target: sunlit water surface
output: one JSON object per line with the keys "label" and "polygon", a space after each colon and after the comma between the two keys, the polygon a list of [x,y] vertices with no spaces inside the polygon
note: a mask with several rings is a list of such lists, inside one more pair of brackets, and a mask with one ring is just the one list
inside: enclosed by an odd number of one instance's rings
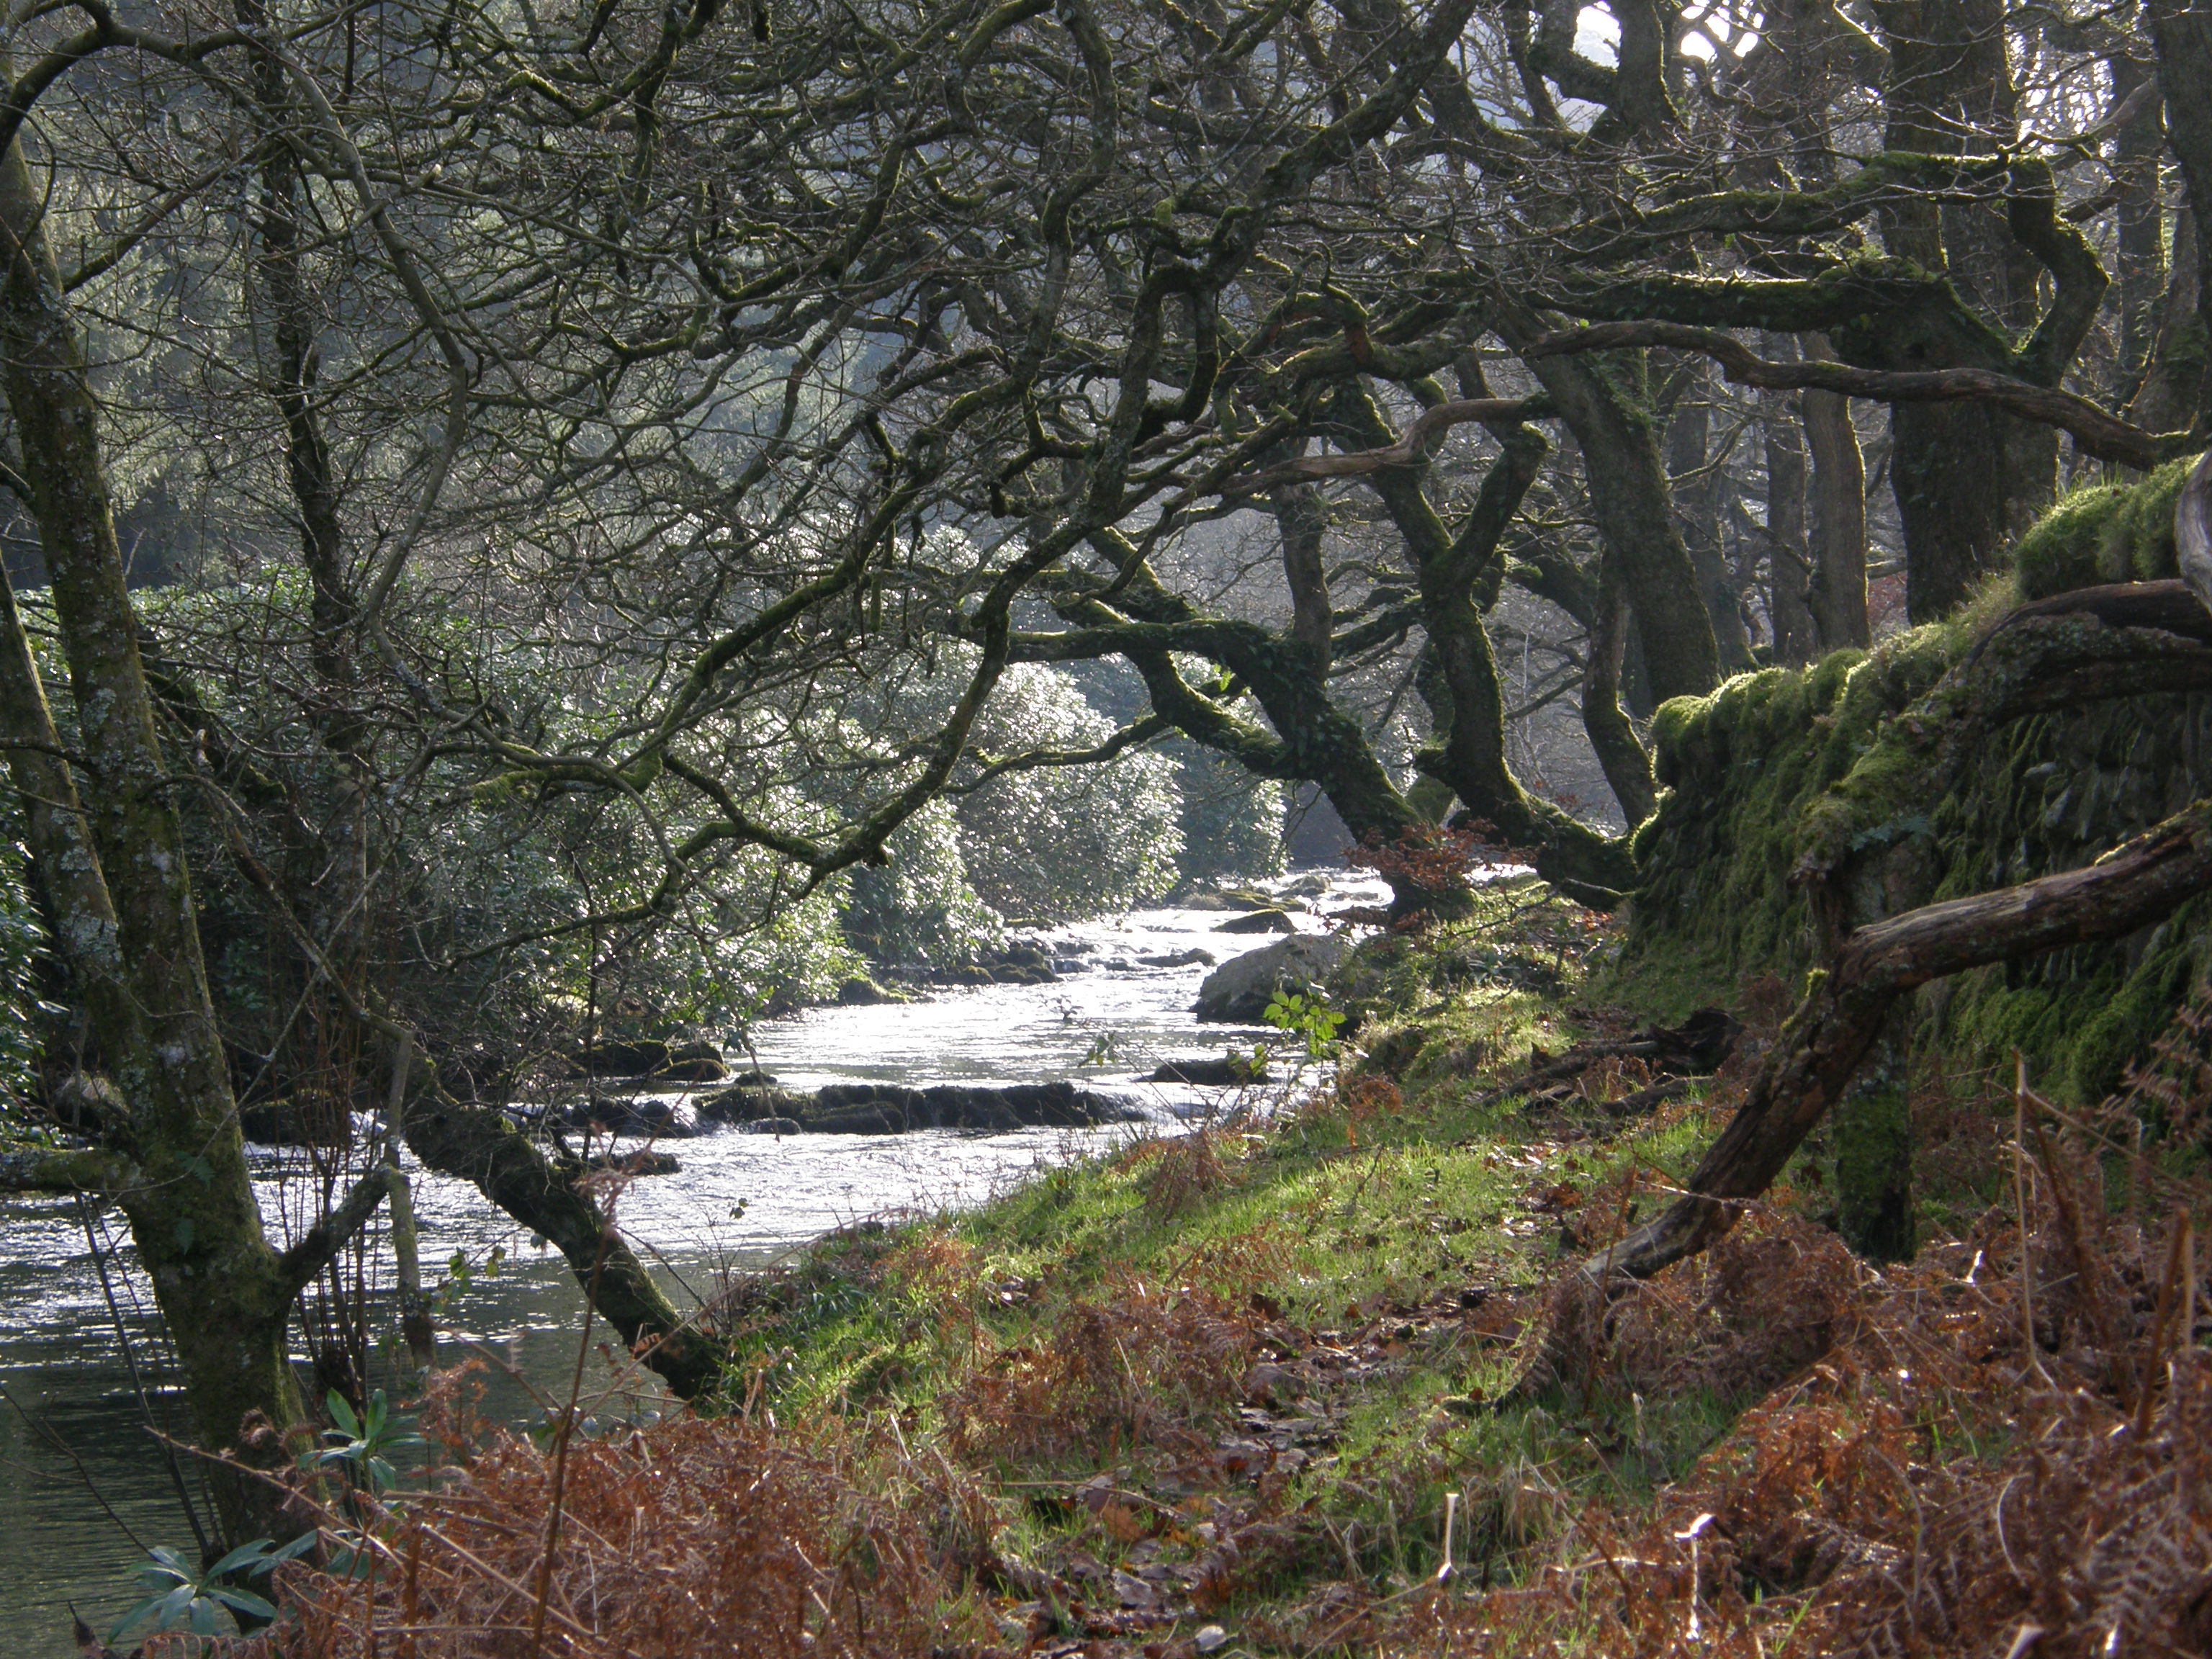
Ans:
{"label": "sunlit water surface", "polygon": [[[873,1216],[970,1206],[1046,1167],[1221,1108],[1228,1092],[1139,1081],[1162,1060],[1214,1053],[1253,1034],[1195,1024],[1191,1010],[1206,966],[1147,967],[1141,959],[1202,949],[1222,960],[1273,942],[1269,937],[1218,933],[1219,912],[1158,909],[1049,934],[1060,977],[1055,983],[941,991],[915,1004],[817,1010],[755,1029],[758,1063],[793,1089],[860,1080],[917,1085],[1079,1079],[1088,1088],[1125,1094],[1148,1115],[1145,1124],[982,1135],[937,1130],[893,1136],[775,1136],[725,1132],[671,1143],[681,1172],[636,1182],[620,1199],[618,1221],[682,1306],[713,1291],[726,1275],[786,1258],[828,1230]],[[45,1659],[70,1653],[70,1605],[102,1630],[137,1600],[128,1574],[149,1544],[194,1552],[179,1486],[197,1492],[190,1467],[174,1467],[155,1431],[184,1432],[145,1294],[120,1224],[64,1200],[0,1201],[0,1659]],[[425,1270],[459,1256],[473,1268],[465,1287],[449,1295],[441,1364],[479,1353],[494,1361],[485,1408],[517,1423],[536,1415],[538,1396],[565,1399],[583,1330],[583,1297],[564,1266],[465,1183],[414,1171]],[[1322,927],[1317,911],[1385,901],[1380,883],[1306,877],[1273,883],[1306,932]],[[256,1149],[265,1215],[280,1234],[299,1225],[301,1154]],[[666,1405],[634,1376],[621,1382],[595,1354],[586,1362],[586,1397],[625,1414]],[[495,1275],[480,1271],[495,1250],[503,1254]]]}

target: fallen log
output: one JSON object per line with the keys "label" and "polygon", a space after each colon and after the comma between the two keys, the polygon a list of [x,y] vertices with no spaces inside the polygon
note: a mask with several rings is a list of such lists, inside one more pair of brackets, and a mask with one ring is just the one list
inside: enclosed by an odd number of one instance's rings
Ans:
{"label": "fallen log", "polygon": [[2118,939],[2162,921],[2187,899],[2212,889],[2212,801],[2201,801],[2089,866],[1982,895],[1930,905],[1859,928],[1849,936],[1769,1054],[1747,1099],[1690,1176],[1684,1198],[1584,1265],[1594,1275],[1645,1277],[1704,1248],[1733,1224],[1743,1201],[1762,1194],[1849,1083],[1899,997],[1935,980],[1972,969],[2086,942]]}

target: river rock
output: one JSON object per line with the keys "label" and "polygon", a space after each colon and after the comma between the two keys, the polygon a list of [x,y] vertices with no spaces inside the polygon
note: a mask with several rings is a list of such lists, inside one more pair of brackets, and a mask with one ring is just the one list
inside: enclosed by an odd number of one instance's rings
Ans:
{"label": "river rock", "polygon": [[587,1160],[587,1166],[593,1170],[636,1176],[673,1174],[680,1172],[680,1165],[674,1155],[663,1152],[640,1149],[627,1152],[600,1152]]}
{"label": "river rock", "polygon": [[1139,957],[1136,960],[1139,965],[1158,969],[1175,969],[1194,965],[1212,966],[1218,959],[1211,952],[1197,947],[1176,952]]}
{"label": "river rock", "polygon": [[904,994],[884,988],[870,976],[858,975],[845,981],[839,988],[835,1000],[839,1006],[864,1006],[901,1003],[908,1000]]}
{"label": "river rock", "polygon": [[45,1102],[48,1114],[61,1127],[79,1134],[95,1137],[121,1130],[129,1121],[130,1111],[119,1089],[104,1074],[78,1071],[69,1073],[47,1091]]}
{"label": "river rock", "polygon": [[298,1097],[240,1106],[239,1113],[242,1138],[255,1144],[331,1149],[347,1146],[351,1139],[351,1118],[343,1103],[326,1097]]}
{"label": "river rock", "polygon": [[595,1077],[632,1077],[653,1073],[671,1063],[672,1054],[669,1043],[659,1039],[603,1041],[569,1055],[568,1062],[576,1075]]}
{"label": "river rock", "polygon": [[1248,887],[1229,889],[1198,888],[1170,896],[1167,902],[1178,908],[1197,910],[1251,910],[1268,908],[1275,902],[1269,896]]}
{"label": "river rock", "polygon": [[776,1122],[775,1133],[891,1133],[930,1127],[1001,1132],[1028,1127],[1080,1127],[1140,1119],[1144,1115],[1132,1102],[1062,1082],[1009,1085],[939,1085],[926,1088],[868,1083],[832,1085],[811,1095],[779,1089],[733,1088],[700,1103],[707,1118],[745,1127]]}
{"label": "river rock", "polygon": [[597,1097],[572,1107],[567,1114],[569,1122],[580,1127],[595,1124],[617,1133],[661,1138],[690,1138],[700,1133],[699,1115],[691,1106],[672,1099],[647,1096],[631,1098]]}
{"label": "river rock", "polygon": [[1231,1054],[1221,1057],[1205,1056],[1165,1061],[1149,1075],[1147,1081],[1207,1086],[1237,1086],[1267,1080],[1271,1073],[1264,1063],[1255,1065],[1251,1056]]}
{"label": "river rock", "polygon": [[931,983],[950,986],[981,986],[993,984],[1034,984],[1054,982],[1059,976],[1046,950],[1037,944],[1015,943],[981,963],[932,969],[922,975]]}
{"label": "river rock", "polygon": [[1328,935],[1295,935],[1261,949],[1237,956],[1209,974],[1201,985],[1196,1006],[1197,1018],[1202,1023],[1259,1024],[1271,1000],[1279,991],[1310,992],[1335,969],[1351,947],[1341,938]]}
{"label": "river rock", "polygon": [[1296,923],[1288,914],[1279,908],[1272,908],[1235,917],[1216,926],[1212,931],[1222,933],[1295,933]]}
{"label": "river rock", "polygon": [[711,1043],[698,1042],[673,1044],[660,1039],[605,1041],[567,1057],[572,1075],[598,1079],[648,1079],[655,1085],[705,1084],[725,1080],[730,1073],[720,1050]]}
{"label": "river rock", "polygon": [[1323,913],[1325,921],[1334,923],[1373,927],[1388,927],[1391,919],[1388,907],[1376,905],[1354,905]]}

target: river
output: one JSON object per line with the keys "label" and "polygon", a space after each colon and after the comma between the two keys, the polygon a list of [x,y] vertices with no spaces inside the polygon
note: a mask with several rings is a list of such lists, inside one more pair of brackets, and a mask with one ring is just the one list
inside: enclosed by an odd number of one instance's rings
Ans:
{"label": "river", "polygon": [[[1220,911],[1153,909],[1047,935],[1060,977],[1053,982],[939,991],[916,1003],[819,1009],[756,1027],[751,1038],[760,1065],[793,1089],[851,1080],[916,1084],[1075,1080],[1131,1097],[1151,1121],[1085,1130],[1041,1129],[986,1135],[934,1130],[887,1136],[718,1133],[670,1143],[681,1171],[637,1181],[620,1200],[619,1224],[650,1258],[681,1306],[736,1273],[787,1257],[831,1228],[870,1217],[969,1206],[1048,1165],[1218,1109],[1227,1091],[1140,1081],[1161,1060],[1212,1054],[1253,1034],[1195,1024],[1191,1010],[1206,966],[1146,967],[1139,959],[1203,950],[1222,960],[1272,942],[1268,937],[1220,933]],[[113,1218],[89,1220],[101,1251],[88,1245],[88,1213],[71,1200],[0,1200],[0,1659],[55,1659],[70,1652],[70,1605],[102,1629],[137,1599],[128,1574],[154,1543],[194,1552],[174,1473],[149,1423],[175,1431],[179,1416],[127,1242]],[[440,1363],[486,1352],[544,1389],[564,1388],[581,1328],[582,1296],[565,1267],[464,1183],[413,1171],[426,1272],[459,1255],[478,1269],[449,1300]],[[1316,932],[1322,909],[1384,902],[1380,882],[1309,875],[1261,884]],[[282,1178],[300,1154],[252,1149],[273,1230],[299,1189]],[[487,1409],[520,1422],[535,1412],[529,1383],[495,1373]],[[667,1402],[642,1395],[607,1401],[608,1410],[651,1412]],[[504,1259],[495,1275],[479,1271],[495,1249]]]}

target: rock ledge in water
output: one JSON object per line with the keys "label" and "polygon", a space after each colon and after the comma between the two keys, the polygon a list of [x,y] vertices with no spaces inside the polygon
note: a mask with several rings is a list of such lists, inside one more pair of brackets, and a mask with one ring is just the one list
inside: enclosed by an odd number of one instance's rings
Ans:
{"label": "rock ledge in water", "polygon": [[926,1127],[1004,1132],[1027,1127],[1083,1127],[1139,1120],[1145,1115],[1132,1102],[1062,1082],[1008,1085],[939,1085],[926,1088],[872,1084],[834,1084],[811,1095],[787,1090],[740,1086],[721,1091],[698,1103],[703,1118],[765,1133],[895,1133]]}
{"label": "rock ledge in water", "polygon": [[1265,1063],[1255,1064],[1252,1056],[1232,1054],[1223,1056],[1205,1056],[1169,1060],[1161,1064],[1146,1080],[1158,1083],[1173,1083],[1204,1086],[1238,1086],[1267,1080],[1272,1073]]}

